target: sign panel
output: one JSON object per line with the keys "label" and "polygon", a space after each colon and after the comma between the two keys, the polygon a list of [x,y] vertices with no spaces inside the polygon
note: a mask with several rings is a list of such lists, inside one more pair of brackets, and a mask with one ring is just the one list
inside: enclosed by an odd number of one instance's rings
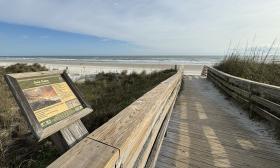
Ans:
{"label": "sign panel", "polygon": [[37,119],[43,128],[47,127],[59,121],[60,121],[76,112],[80,111],[83,107],[73,92],[63,78],[59,75],[40,77],[19,79],[18,82],[27,100]]}
{"label": "sign panel", "polygon": [[22,110],[38,138],[40,139],[44,138],[74,122],[92,111],[86,103],[85,103],[77,89],[66,73],[44,72],[32,72],[34,73],[11,74],[5,76],[7,82],[21,109]]}

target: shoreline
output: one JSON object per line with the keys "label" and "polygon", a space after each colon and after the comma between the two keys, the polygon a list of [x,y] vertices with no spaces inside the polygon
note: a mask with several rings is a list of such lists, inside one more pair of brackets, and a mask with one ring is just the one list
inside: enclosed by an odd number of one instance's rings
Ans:
{"label": "shoreline", "polygon": [[[50,70],[64,70],[67,68],[69,73],[72,77],[77,76],[74,78],[79,78],[80,76],[93,75],[102,72],[108,73],[109,72],[120,73],[123,71],[127,71],[127,73],[133,73],[131,72],[142,73],[140,72],[145,71],[148,73],[161,70],[173,68],[175,67],[175,64],[158,64],[150,63],[152,64],[142,63],[129,63],[117,61],[115,62],[108,62],[90,61],[90,62],[82,60],[55,60],[39,59],[35,59],[11,60],[6,59],[4,60],[0,59],[0,66],[6,67],[18,63],[24,63],[29,64],[38,63],[44,66]],[[200,75],[204,64],[184,64],[184,75]]]}

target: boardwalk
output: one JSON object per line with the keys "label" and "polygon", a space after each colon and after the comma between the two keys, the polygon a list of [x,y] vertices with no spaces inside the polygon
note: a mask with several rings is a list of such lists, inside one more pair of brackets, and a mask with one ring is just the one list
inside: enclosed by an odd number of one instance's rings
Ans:
{"label": "boardwalk", "polygon": [[267,137],[257,134],[257,127],[252,125],[252,121],[248,120],[246,114],[242,113],[240,114],[239,110],[235,105],[224,99],[224,96],[205,79],[197,76],[187,76],[184,80],[184,87],[176,102],[168,127],[167,133],[162,145],[160,153],[158,158],[156,167],[161,168],[180,167],[184,168],[189,167],[247,167],[258,168],[268,167],[273,168],[280,167],[280,150],[277,144],[274,144],[272,140]]}

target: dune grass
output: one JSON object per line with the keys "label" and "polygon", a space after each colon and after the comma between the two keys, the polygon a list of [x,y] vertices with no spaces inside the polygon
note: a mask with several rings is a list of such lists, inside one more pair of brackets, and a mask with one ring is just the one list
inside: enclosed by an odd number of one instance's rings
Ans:
{"label": "dune grass", "polygon": [[[48,138],[38,144],[34,139],[11,94],[3,78],[4,73],[12,73],[36,71],[44,71],[48,69],[38,64],[29,65],[25,64],[16,64],[5,68],[0,68],[0,129],[0,167],[45,167],[58,157],[59,155],[53,143]],[[140,74],[133,73],[128,75],[125,71],[120,74],[116,73],[98,73],[93,81],[86,81],[83,83],[76,83],[86,100],[92,107],[95,112],[82,119],[84,123],[90,132],[97,128],[107,121],[138,98],[164,80],[176,73],[176,71],[171,69],[147,74],[143,72]]]}
{"label": "dune grass", "polygon": [[[40,143],[36,143],[29,129],[25,120],[21,114],[15,101],[11,94],[5,81],[3,76],[7,73],[33,72],[40,71],[44,71],[49,70],[45,67],[35,63],[31,65],[23,64],[17,64],[9,66],[6,68],[0,67],[0,127],[0,167],[45,167],[51,158],[55,159],[58,155],[55,148],[49,140],[46,140]],[[37,161],[40,160],[40,162]]]}
{"label": "dune grass", "polygon": [[239,54],[232,54],[230,55],[225,57],[221,62],[217,63],[214,67],[217,69],[229,74],[239,77],[259,82],[280,86],[280,62],[278,62],[275,56],[265,55],[261,56],[257,55],[249,55],[243,56]]}
{"label": "dune grass", "polygon": [[117,73],[101,73],[97,75],[95,81],[87,81],[84,83],[77,84],[78,87],[84,95],[89,104],[91,105],[94,110],[94,112],[83,119],[83,121],[90,132],[92,131],[107,121],[114,116],[120,111],[157,85],[162,81],[166,79],[177,72],[171,69],[147,74],[144,72],[137,74],[136,73],[128,74],[125,71],[119,74]]}

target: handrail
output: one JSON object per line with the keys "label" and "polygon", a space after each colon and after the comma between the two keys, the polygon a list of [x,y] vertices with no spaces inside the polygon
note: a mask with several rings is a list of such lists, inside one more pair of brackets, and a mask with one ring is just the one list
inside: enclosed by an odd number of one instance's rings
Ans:
{"label": "handrail", "polygon": [[73,167],[77,168],[82,167],[93,167],[97,168],[112,167],[150,167],[155,164],[155,161],[159,152],[163,137],[166,131],[166,127],[181,84],[183,70],[180,69],[177,73],[161,83],[153,89],[148,92],[127,107],[114,117],[93,132],[48,166],[49,168],[60,167]]}
{"label": "handrail", "polygon": [[207,67],[207,77],[228,94],[238,101],[242,103],[245,107],[249,108],[249,117],[253,117],[254,112],[267,119],[273,123],[277,126],[280,126],[280,87],[253,81],[234,76],[223,72],[211,67]]}

